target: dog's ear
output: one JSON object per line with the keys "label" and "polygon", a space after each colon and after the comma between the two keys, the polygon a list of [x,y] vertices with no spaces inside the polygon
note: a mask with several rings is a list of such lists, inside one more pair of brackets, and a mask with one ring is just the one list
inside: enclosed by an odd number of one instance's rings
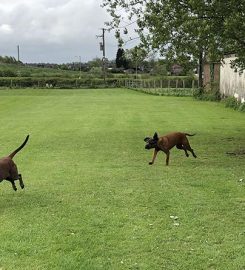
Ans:
{"label": "dog's ear", "polygon": [[153,137],[154,140],[158,140],[158,135],[156,131]]}
{"label": "dog's ear", "polygon": [[147,137],[143,139],[145,140],[143,141],[148,142],[151,138],[150,137]]}

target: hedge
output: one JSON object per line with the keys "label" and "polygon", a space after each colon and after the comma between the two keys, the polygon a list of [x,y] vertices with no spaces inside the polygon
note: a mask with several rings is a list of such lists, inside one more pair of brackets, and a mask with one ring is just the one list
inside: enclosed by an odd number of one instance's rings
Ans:
{"label": "hedge", "polygon": [[113,87],[119,87],[124,85],[124,80],[114,79],[106,79],[105,81],[102,79],[83,79],[65,78],[61,78],[55,77],[51,78],[31,77],[3,77],[1,78],[0,79],[0,87],[21,88],[31,87],[34,88],[90,88]]}
{"label": "hedge", "polygon": [[77,79],[79,78],[49,77],[38,77],[40,76],[32,77],[14,77],[0,77],[0,87],[21,88],[29,87],[36,88],[44,88],[48,87],[53,88],[90,88],[117,87],[121,87],[126,86],[130,88],[140,88],[144,85],[144,88],[191,88],[195,87],[196,81],[188,77],[184,77],[177,79],[174,77],[170,77],[160,80],[131,80],[120,78],[106,78],[106,80],[99,78],[85,78]]}

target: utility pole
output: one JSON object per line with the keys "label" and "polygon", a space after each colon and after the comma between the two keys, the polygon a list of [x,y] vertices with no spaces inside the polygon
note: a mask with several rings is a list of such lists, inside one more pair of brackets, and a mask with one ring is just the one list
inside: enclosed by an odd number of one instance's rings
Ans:
{"label": "utility pole", "polygon": [[79,71],[80,69],[79,74],[79,79],[81,79],[81,56],[79,56],[79,62],[80,60],[79,67]]}
{"label": "utility pole", "polygon": [[100,29],[102,30],[102,35],[96,36],[97,38],[100,37],[102,38],[102,42],[100,42],[100,49],[103,53],[102,63],[103,65],[103,74],[104,82],[105,84],[106,72],[106,65],[105,50],[105,31],[108,30],[104,28]]}
{"label": "utility pole", "polygon": [[18,44],[17,46],[17,57],[18,63],[20,60],[20,49]]}
{"label": "utility pole", "polygon": [[78,57],[79,61],[79,79],[81,79],[81,56],[75,56]]}

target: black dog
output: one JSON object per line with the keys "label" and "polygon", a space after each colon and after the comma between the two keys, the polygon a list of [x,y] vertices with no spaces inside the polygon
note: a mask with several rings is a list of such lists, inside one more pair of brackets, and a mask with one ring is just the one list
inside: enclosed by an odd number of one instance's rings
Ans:
{"label": "black dog", "polygon": [[25,140],[20,147],[19,147],[13,152],[8,156],[0,159],[0,182],[2,182],[4,180],[10,181],[14,190],[16,191],[17,189],[14,182],[15,180],[19,180],[20,186],[23,190],[24,186],[24,185],[21,174],[18,173],[17,167],[13,160],[12,160],[15,155],[24,147],[27,142],[29,138],[29,135],[28,135]]}
{"label": "black dog", "polygon": [[148,163],[150,165],[154,164],[155,159],[159,150],[163,151],[167,156],[166,159],[166,165],[170,164],[169,163],[170,150],[169,152],[169,150],[175,146],[179,149],[180,149],[184,150],[187,157],[189,156],[187,150],[190,151],[195,158],[197,157],[192,149],[186,136],[193,136],[196,134],[191,134],[178,132],[174,132],[161,137],[160,136],[159,138],[157,133],[154,134],[153,138],[147,137],[143,140],[148,144],[146,144],[145,149],[150,149],[155,148],[152,161]]}

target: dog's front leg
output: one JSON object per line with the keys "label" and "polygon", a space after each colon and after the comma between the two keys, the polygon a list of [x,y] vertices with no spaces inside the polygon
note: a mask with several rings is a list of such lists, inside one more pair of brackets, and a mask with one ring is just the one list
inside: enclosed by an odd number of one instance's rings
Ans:
{"label": "dog's front leg", "polygon": [[148,163],[150,164],[148,165],[153,165],[158,152],[159,151],[155,149],[153,155],[152,161]]}
{"label": "dog's front leg", "polygon": [[169,164],[169,162],[170,152],[168,151],[166,152],[165,152],[167,156],[166,159],[166,166],[170,165]]}

